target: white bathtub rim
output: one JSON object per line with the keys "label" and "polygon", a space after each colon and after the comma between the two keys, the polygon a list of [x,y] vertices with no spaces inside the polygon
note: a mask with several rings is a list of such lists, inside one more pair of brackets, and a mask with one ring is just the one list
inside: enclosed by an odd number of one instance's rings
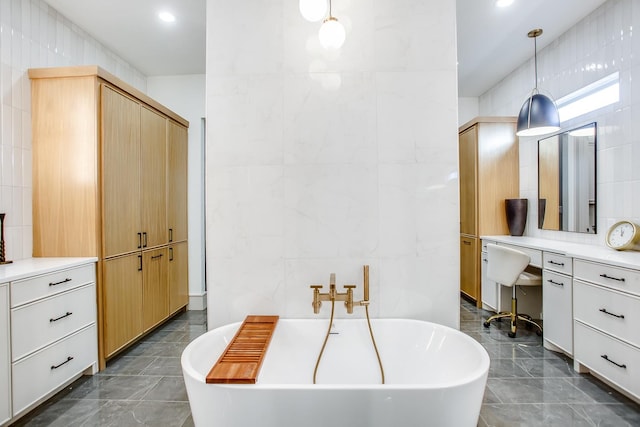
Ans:
{"label": "white bathtub rim", "polygon": [[[221,326],[206,332],[189,343],[181,355],[181,364],[185,378],[189,375],[192,380],[214,387],[244,389],[268,390],[313,389],[368,390],[374,389],[405,390],[449,389],[466,385],[487,377],[490,363],[490,358],[485,348],[473,338],[458,330],[447,326],[422,320],[403,318],[379,318],[371,320],[375,335],[375,325],[376,321],[424,323],[457,335],[463,335],[474,348],[478,350],[481,358],[481,367],[468,375],[457,381],[436,382],[423,384],[401,383],[391,383],[381,384],[377,383],[349,384],[334,383],[328,384],[298,383],[261,383],[259,374],[256,384],[206,384],[206,375],[199,374],[190,363],[186,363],[191,352],[200,340],[205,340],[209,335],[224,329],[231,329],[235,333],[243,322],[236,322]],[[305,321],[316,322],[323,319],[293,318],[281,318],[280,321]],[[359,318],[351,319],[341,318],[336,321],[366,321],[366,319]],[[329,319],[325,319],[328,325]]]}

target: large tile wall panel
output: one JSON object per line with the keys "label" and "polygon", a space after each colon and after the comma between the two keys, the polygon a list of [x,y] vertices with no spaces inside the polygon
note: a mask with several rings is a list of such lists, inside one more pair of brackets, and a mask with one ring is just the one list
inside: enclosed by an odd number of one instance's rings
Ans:
{"label": "large tile wall panel", "polygon": [[[323,51],[316,37],[320,24],[307,22],[300,15],[297,2],[245,0],[234,2],[210,0],[207,9],[207,109],[208,117],[206,203],[208,303],[209,328],[240,320],[250,313],[269,313],[289,317],[313,317],[311,284],[324,284],[327,291],[330,272],[337,274],[337,285],[357,284],[356,299],[362,299],[362,264],[371,265],[371,311],[373,316],[418,318],[458,326],[459,276],[455,3],[450,1],[382,0],[356,0],[334,3],[333,14],[347,27],[347,43],[338,51]],[[338,303],[335,316],[347,317],[343,305]],[[330,304],[324,304],[319,317],[328,317]],[[355,308],[353,317],[363,317],[363,308]]]}

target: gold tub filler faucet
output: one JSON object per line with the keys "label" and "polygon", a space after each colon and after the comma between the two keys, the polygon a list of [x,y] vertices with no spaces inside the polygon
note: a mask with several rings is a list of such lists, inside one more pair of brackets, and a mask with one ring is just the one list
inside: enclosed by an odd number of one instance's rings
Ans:
{"label": "gold tub filler faucet", "polygon": [[335,273],[331,273],[330,276],[329,291],[325,293],[320,292],[324,285],[309,285],[314,290],[314,294],[312,306],[315,314],[318,314],[322,305],[322,301],[330,301],[333,303],[336,301],[344,301],[347,313],[352,314],[354,305],[361,306],[369,306],[369,266],[365,265],[363,268],[364,272],[364,299],[354,303],[353,296],[353,290],[357,286],[349,284],[342,286],[347,290],[341,293],[336,290],[335,277]]}
{"label": "gold tub filler faucet", "polygon": [[371,340],[379,365],[381,377],[381,383],[385,384],[385,376],[381,358],[377,347],[372,328],[368,310],[369,302],[369,265],[363,265],[363,288],[364,296],[363,301],[353,302],[353,289],[357,286],[353,285],[344,285],[346,291],[341,293],[336,290],[335,277],[335,273],[330,274],[329,292],[325,293],[319,292],[323,285],[310,285],[314,293],[313,304],[314,314],[318,314],[323,301],[331,301],[331,314],[328,328],[320,352],[318,356],[313,374],[313,384],[316,384],[316,380],[318,369],[333,324],[335,301],[344,301],[348,313],[352,315],[354,305],[365,307],[366,318]]}

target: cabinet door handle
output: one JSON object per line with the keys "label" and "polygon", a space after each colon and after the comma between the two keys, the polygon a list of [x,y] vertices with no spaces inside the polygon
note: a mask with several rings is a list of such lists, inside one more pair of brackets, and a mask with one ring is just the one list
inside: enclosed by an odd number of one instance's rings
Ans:
{"label": "cabinet door handle", "polygon": [[463,244],[466,245],[471,245],[471,242],[469,241],[463,241]]}
{"label": "cabinet door handle", "polygon": [[547,280],[547,281],[552,284],[560,286],[564,286],[564,284],[560,282],[555,282],[554,280],[550,279]]}
{"label": "cabinet door handle", "polygon": [[138,271],[142,271],[143,268],[142,263],[142,255],[138,255],[139,266],[138,267]]}
{"label": "cabinet door handle", "polygon": [[142,233],[138,232],[140,233],[137,233],[138,239],[138,244],[137,248],[140,249],[142,248]]}
{"label": "cabinet door handle", "polygon": [[169,242],[173,242],[173,229],[171,228],[169,228]]}
{"label": "cabinet door handle", "polygon": [[67,317],[73,314],[72,312],[65,312],[67,313],[63,315],[56,318],[50,318],[50,323],[55,322]]}
{"label": "cabinet door handle", "polygon": [[151,256],[152,261],[154,259],[158,259],[162,257],[164,255],[162,254],[157,254],[159,255]]}
{"label": "cabinet door handle", "polygon": [[143,247],[147,247],[148,243],[147,238],[147,232],[143,232],[142,235],[143,233]]}
{"label": "cabinet door handle", "polygon": [[603,313],[617,318],[623,319],[626,317],[623,315],[619,315],[609,312],[604,308],[602,308],[598,310]]}
{"label": "cabinet door handle", "polygon": [[70,356],[68,356],[66,360],[61,363],[57,365],[53,365],[51,366],[51,370],[57,369],[58,368],[68,363],[74,359],[74,357]]}
{"label": "cabinet door handle", "polygon": [[618,278],[610,276],[609,276],[606,274],[600,274],[600,277],[602,277],[606,279],[617,280],[615,281],[625,282],[625,278]]}
{"label": "cabinet door handle", "polygon": [[562,263],[556,262],[552,260],[549,260],[548,263],[554,265],[560,266],[564,266],[566,264]]}
{"label": "cabinet door handle", "polygon": [[173,248],[169,248],[169,261],[173,261],[174,257],[173,252]]}
{"label": "cabinet door handle", "polygon": [[605,355],[601,355],[602,358],[611,363],[621,368],[625,369],[627,368],[626,364],[621,364],[617,363],[614,361],[608,358],[608,355],[604,354]]}
{"label": "cabinet door handle", "polygon": [[65,278],[64,280],[57,282],[51,282],[50,281],[49,286],[54,286],[66,283],[72,281],[72,279],[70,278]]}

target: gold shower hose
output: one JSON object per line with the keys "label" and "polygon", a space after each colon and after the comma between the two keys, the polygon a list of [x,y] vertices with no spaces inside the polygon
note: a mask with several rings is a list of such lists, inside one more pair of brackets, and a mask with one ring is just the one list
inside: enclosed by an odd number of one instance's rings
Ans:
{"label": "gold shower hose", "polygon": [[[316,378],[319,365],[327,342],[329,337],[332,326],[334,317],[335,302],[333,299],[331,302],[331,310],[329,326],[326,333],[323,344],[319,353],[315,366],[313,376],[313,384],[316,384]],[[369,332],[376,355],[380,369],[381,375],[381,384],[385,384],[385,376],[383,367],[376,343],[372,329],[368,309],[368,305],[365,305],[365,310]]]}

